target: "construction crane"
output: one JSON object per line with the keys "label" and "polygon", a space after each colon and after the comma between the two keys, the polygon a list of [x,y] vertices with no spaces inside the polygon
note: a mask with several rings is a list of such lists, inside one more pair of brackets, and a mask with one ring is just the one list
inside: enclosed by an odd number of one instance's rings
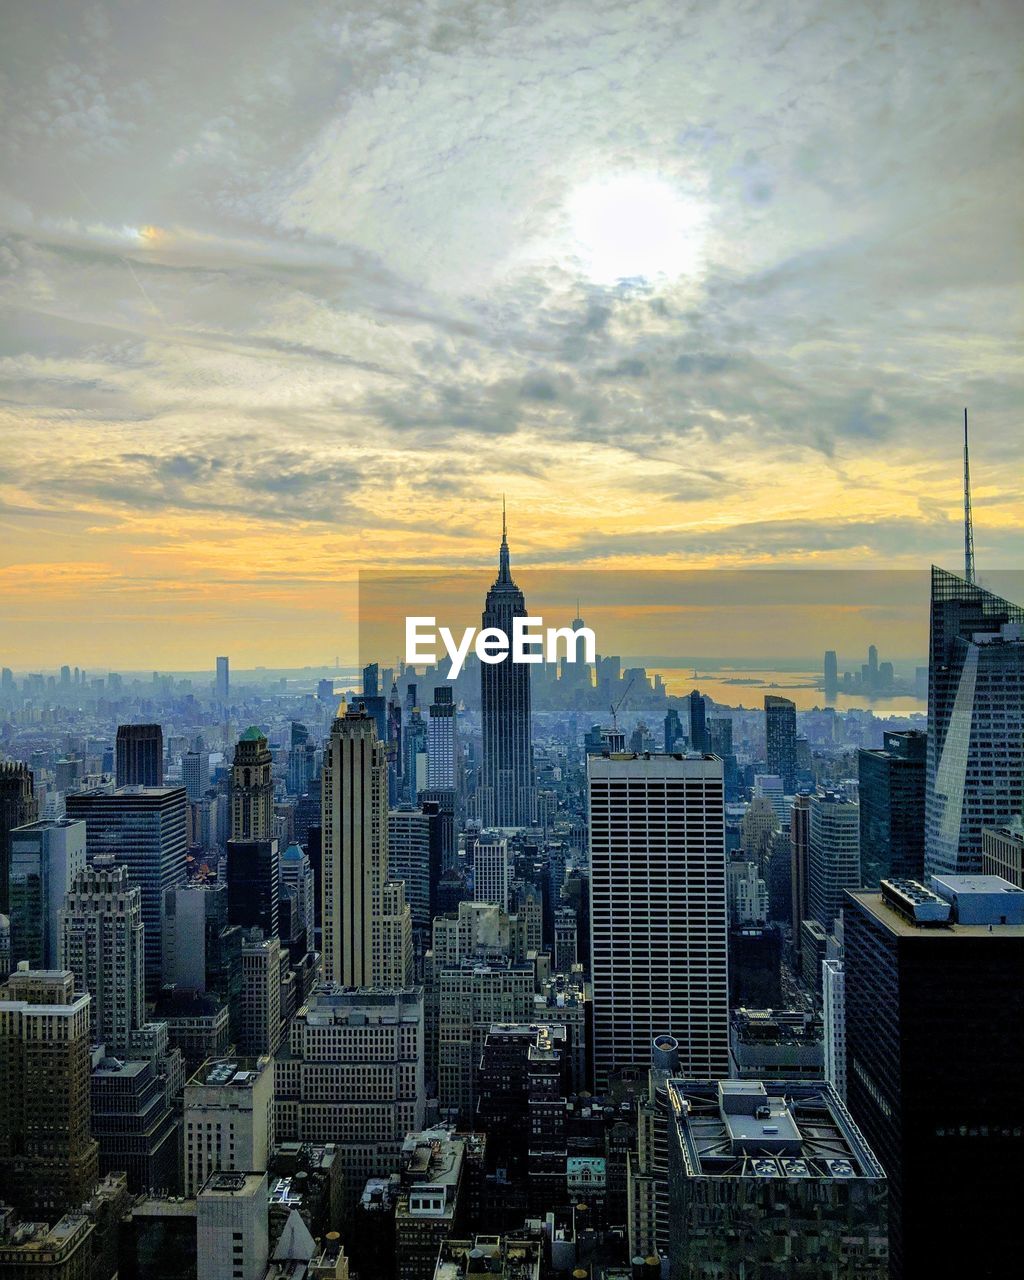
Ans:
{"label": "construction crane", "polygon": [[617,713],[628,695],[637,677],[633,676],[620,698],[610,707],[612,719],[612,731],[618,733],[617,724]]}

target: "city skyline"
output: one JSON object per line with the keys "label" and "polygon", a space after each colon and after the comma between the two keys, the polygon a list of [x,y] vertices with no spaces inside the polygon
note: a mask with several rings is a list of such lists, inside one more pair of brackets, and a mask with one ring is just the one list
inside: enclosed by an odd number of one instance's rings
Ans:
{"label": "city skyline", "polygon": [[1018,425],[1019,235],[1006,194],[1019,174],[1019,8],[1009,3],[819,7],[716,4],[452,6],[443,19],[428,6],[395,22],[370,5],[176,6],[174,15],[52,2],[6,21],[0,221],[4,323],[0,428],[17,443],[0,472],[3,624],[14,654],[88,632],[91,662],[146,651],[164,668],[173,654],[242,651],[224,637],[260,630],[261,661],[278,662],[346,620],[357,567],[488,565],[493,509],[502,490],[520,513],[520,565],[959,564],[958,428],[962,404],[971,406],[978,566],[1019,564],[1022,447]]}

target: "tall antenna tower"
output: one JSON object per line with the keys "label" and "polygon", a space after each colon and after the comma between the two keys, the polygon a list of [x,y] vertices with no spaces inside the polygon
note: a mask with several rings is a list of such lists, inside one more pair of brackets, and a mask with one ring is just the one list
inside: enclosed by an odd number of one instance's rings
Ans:
{"label": "tall antenna tower", "polygon": [[970,478],[968,432],[968,410],[964,408],[964,528],[965,550],[965,578],[968,583],[975,584],[975,558]]}

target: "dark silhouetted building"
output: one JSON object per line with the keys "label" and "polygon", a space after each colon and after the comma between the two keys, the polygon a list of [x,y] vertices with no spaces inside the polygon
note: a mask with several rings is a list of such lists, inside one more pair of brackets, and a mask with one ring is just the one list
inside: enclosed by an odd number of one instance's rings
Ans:
{"label": "dark silhouetted building", "polygon": [[916,881],[885,880],[878,891],[847,892],[844,915],[847,1094],[849,1109],[889,1175],[893,1280],[929,1275],[1002,1276],[1019,1248],[1019,1178],[1024,1112],[1021,1065],[1024,1060],[1024,893],[995,876],[933,877],[931,889]]}
{"label": "dark silhouetted building", "polygon": [[797,767],[796,750],[796,705],[789,699],[773,695],[766,695],[764,701],[766,721],[766,743],[767,773],[782,778],[784,794],[792,794],[795,789]]}
{"label": "dark silhouetted building", "polygon": [[164,779],[162,727],[158,724],[118,725],[116,739],[116,781],[118,787],[133,786],[162,787]]}
{"label": "dark silhouetted building", "polygon": [[858,754],[861,887],[876,888],[882,878],[920,878],[924,871],[924,840],[926,761],[926,735],[919,730],[884,732],[882,750],[861,749]]}

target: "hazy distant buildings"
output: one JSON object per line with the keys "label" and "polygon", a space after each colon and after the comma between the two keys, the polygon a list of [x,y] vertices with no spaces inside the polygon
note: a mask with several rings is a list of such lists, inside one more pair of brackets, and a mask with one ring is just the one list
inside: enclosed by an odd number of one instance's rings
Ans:
{"label": "hazy distant buildings", "polygon": [[216,660],[216,669],[214,691],[216,700],[221,703],[228,703],[230,694],[229,661],[228,656],[218,656]]}
{"label": "hazy distant buildings", "polygon": [[764,701],[766,724],[766,743],[767,773],[781,777],[784,794],[792,794],[795,789],[797,767],[796,752],[796,705],[789,699],[773,695],[766,695]]}
{"label": "hazy distant buildings", "polygon": [[208,750],[190,750],[182,757],[182,781],[190,803],[199,803],[210,788],[210,756]]}
{"label": "hazy distant buildings", "polygon": [[836,650],[827,650],[824,656],[824,690],[827,702],[834,702],[838,692],[838,666]]}
{"label": "hazy distant buildings", "polygon": [[117,863],[125,866],[133,883],[141,889],[143,922],[145,927],[145,966],[147,999],[155,998],[161,984],[161,920],[164,892],[185,881],[186,849],[186,796],[183,788],[158,788],[128,787],[111,792],[95,789],[67,796],[67,817],[85,820],[87,848],[90,861],[107,854]]}
{"label": "hazy distant buildings", "polygon": [[162,727],[158,724],[118,725],[116,740],[116,782],[118,787],[134,786],[153,787],[162,787],[164,780]]}
{"label": "hazy distant buildings", "polygon": [[[506,654],[501,662],[481,664],[482,746],[481,789],[487,797],[490,813],[480,813],[485,825],[505,828],[528,827],[533,819],[533,787],[530,665],[511,661],[511,654]],[[498,575],[487,594],[482,619],[482,628],[498,628],[511,638],[514,618],[527,616],[523,593],[511,577],[507,537],[503,522]]]}
{"label": "hazy distant buildings", "polygon": [[24,960],[31,969],[58,969],[61,937],[60,916],[66,894],[75,879],[86,867],[86,824],[72,819],[47,820],[43,819],[15,829],[9,835],[10,863],[10,939],[12,968]]}
{"label": "hazy distant buildings", "polygon": [[997,825],[1021,813],[1024,802],[1024,609],[933,565],[932,572],[929,669],[925,865],[928,874],[978,871],[982,865],[982,827]]}
{"label": "hazy distant buildings", "polygon": [[861,887],[876,888],[881,879],[896,877],[921,878],[924,868],[925,783],[926,779],[926,735],[919,730],[884,732],[882,750],[861,749],[858,754]]}
{"label": "hazy distant buildings", "polygon": [[933,877],[931,887],[905,880],[883,881],[878,892],[848,893],[844,913],[848,1107],[890,1176],[892,1280],[925,1275],[1000,1275],[1019,1242],[1018,1182],[1024,1114],[1020,1069],[1024,1056],[1024,893],[993,876]]}
{"label": "hazy distant buildings", "polygon": [[689,737],[690,749],[695,752],[706,753],[709,749],[706,721],[706,705],[703,697],[698,690],[694,689],[688,697],[689,719]]}
{"label": "hazy distant buildings", "polygon": [[647,1062],[654,1037],[668,1032],[679,1040],[687,1074],[711,1076],[727,1074],[729,1041],[725,830],[722,763],[714,758],[617,756],[589,758],[590,889],[594,1023],[594,1070],[598,1089],[606,1086],[610,1073]]}
{"label": "hazy distant buildings", "polygon": [[334,721],[324,761],[322,796],[323,854],[323,948],[325,980],[347,987],[405,987],[412,977],[411,918],[402,883],[388,879],[388,794],[385,749],[378,739],[374,720],[357,704]]}

